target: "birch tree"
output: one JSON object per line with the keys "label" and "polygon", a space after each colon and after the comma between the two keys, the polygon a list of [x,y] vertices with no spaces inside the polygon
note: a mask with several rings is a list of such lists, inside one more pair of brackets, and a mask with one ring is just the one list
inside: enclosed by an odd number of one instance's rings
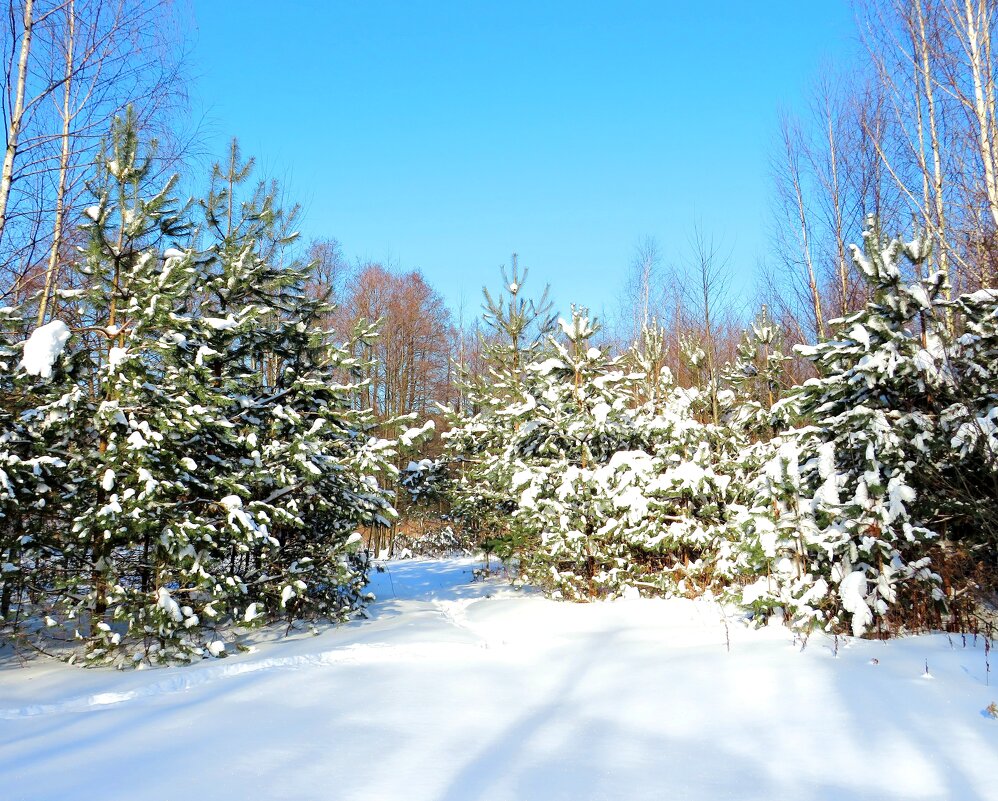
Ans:
{"label": "birch tree", "polygon": [[38,294],[37,318],[40,324],[50,315],[56,286],[62,276],[66,235],[75,228],[85,193],[83,178],[96,156],[110,120],[131,106],[138,126],[161,142],[156,171],[164,175],[175,163],[183,137],[176,127],[174,110],[183,102],[184,84],[178,79],[185,59],[171,0],[8,0],[4,20],[10,29],[0,48],[6,72],[4,103],[5,150],[0,185],[0,294]]}

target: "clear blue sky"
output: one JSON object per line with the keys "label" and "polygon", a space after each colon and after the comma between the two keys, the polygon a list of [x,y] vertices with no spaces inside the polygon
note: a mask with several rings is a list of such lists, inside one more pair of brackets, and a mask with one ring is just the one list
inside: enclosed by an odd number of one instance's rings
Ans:
{"label": "clear blue sky", "polygon": [[548,281],[561,308],[573,301],[610,311],[639,239],[654,236],[670,262],[681,262],[695,219],[730,251],[736,286],[750,293],[753,274],[767,247],[766,220],[770,205],[768,166],[780,108],[801,106],[809,81],[827,60],[846,56],[854,35],[848,0],[726,0],[722,2],[372,2],[240,0],[193,0],[197,29],[192,55],[194,107],[210,150],[220,153],[234,134],[267,172],[283,180],[307,209],[303,234],[339,238],[347,255],[421,269],[455,310],[463,295],[468,316],[477,314],[482,283],[498,284],[498,268],[516,250],[535,288]]}

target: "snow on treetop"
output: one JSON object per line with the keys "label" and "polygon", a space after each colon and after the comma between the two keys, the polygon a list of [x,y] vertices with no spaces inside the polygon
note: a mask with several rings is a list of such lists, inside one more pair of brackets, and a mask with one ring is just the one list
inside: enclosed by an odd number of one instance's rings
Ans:
{"label": "snow on treetop", "polygon": [[546,375],[552,371],[565,368],[564,362],[559,359],[551,357],[542,362],[529,364],[527,369],[537,372],[540,375]]}
{"label": "snow on treetop", "polygon": [[572,342],[583,340],[591,336],[595,333],[595,328],[592,326],[588,317],[576,312],[570,322],[560,318],[558,323],[566,337]]}
{"label": "snow on treetop", "polygon": [[24,344],[24,353],[21,365],[29,375],[34,375],[43,378],[51,378],[53,366],[71,336],[71,332],[66,324],[59,320],[55,320],[34,330],[29,338]]}

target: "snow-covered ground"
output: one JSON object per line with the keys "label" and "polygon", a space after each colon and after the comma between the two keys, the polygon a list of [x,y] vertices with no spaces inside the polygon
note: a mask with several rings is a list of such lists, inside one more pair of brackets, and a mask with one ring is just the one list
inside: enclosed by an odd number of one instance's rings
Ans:
{"label": "snow-covered ground", "polygon": [[717,608],[702,602],[631,600],[585,605],[558,603],[508,588],[501,580],[471,583],[472,560],[392,562],[375,580],[372,618],[311,635],[261,642],[253,651],[184,668],[129,672],[89,671],[50,662],[0,669],[0,798],[15,799],[345,799],[419,801],[670,799],[998,799],[998,722],[984,711],[998,696],[998,669],[987,686],[983,643],[936,635],[891,642],[839,641],[813,636],[804,650],[782,626],[750,631],[734,621],[726,627]]}

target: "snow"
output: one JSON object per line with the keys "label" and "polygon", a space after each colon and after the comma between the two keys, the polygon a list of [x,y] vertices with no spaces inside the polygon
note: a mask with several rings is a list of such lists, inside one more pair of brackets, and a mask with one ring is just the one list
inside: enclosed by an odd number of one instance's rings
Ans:
{"label": "snow", "polygon": [[863,325],[857,323],[852,326],[849,332],[850,337],[862,345],[867,352],[870,348],[870,340],[869,333]]}
{"label": "snow", "polygon": [[117,347],[112,347],[109,349],[108,360],[109,367],[113,372],[117,367],[128,355],[127,348]]}
{"label": "snow", "polygon": [[24,345],[23,357],[21,363],[28,374],[45,378],[51,378],[53,366],[71,336],[71,332],[66,324],[59,320],[55,320],[34,330]]}
{"label": "snow", "polygon": [[538,363],[536,362],[530,364],[527,368],[535,371],[542,376],[546,375],[555,370],[564,369],[565,365],[563,361],[552,357]]}
{"label": "snow", "polygon": [[157,607],[161,609],[175,622],[182,622],[183,616],[180,606],[172,597],[167,589],[163,588],[159,588],[157,592]]}
{"label": "snow", "polygon": [[164,259],[180,259],[184,258],[185,254],[182,250],[174,247],[170,247],[165,250],[162,255]]}
{"label": "snow", "polygon": [[979,303],[991,303],[998,302],[998,289],[982,289],[965,296],[967,300]]}
{"label": "snow", "polygon": [[[751,630],[706,601],[629,599],[585,605],[551,602],[529,591],[514,591],[499,579],[471,582],[474,559],[390,563],[374,579],[371,619],[283,638],[284,627],[246,638],[247,652],[207,645],[214,658],[186,668],[120,672],[81,669],[35,658],[26,668],[11,659],[0,672],[0,785],[9,799],[124,798],[201,798],[208,787],[224,787],[225,798],[324,799],[397,799],[433,801],[736,799],[740,801],[834,799],[998,799],[993,773],[998,723],[984,712],[998,696],[998,686],[987,686],[983,642],[932,634],[886,643],[812,635],[804,648],[779,624]],[[922,679],[927,662],[933,681]]]}
{"label": "snow", "polygon": [[866,574],[861,571],[854,571],[843,577],[839,585],[839,595],[844,609],[851,614],[853,632],[855,636],[861,636],[872,622],[873,614],[866,602],[867,586]]}
{"label": "snow", "polygon": [[225,645],[223,641],[216,640],[209,643],[207,647],[210,654],[215,657],[220,657],[225,651]]}
{"label": "snow", "polygon": [[431,419],[425,422],[422,426],[418,427],[410,428],[403,432],[399,438],[400,443],[406,447],[411,447],[428,433],[435,429],[435,422]]}
{"label": "snow", "polygon": [[238,322],[231,314],[224,318],[216,318],[212,317],[204,318],[204,322],[212,328],[216,330],[229,330],[238,327]]}

